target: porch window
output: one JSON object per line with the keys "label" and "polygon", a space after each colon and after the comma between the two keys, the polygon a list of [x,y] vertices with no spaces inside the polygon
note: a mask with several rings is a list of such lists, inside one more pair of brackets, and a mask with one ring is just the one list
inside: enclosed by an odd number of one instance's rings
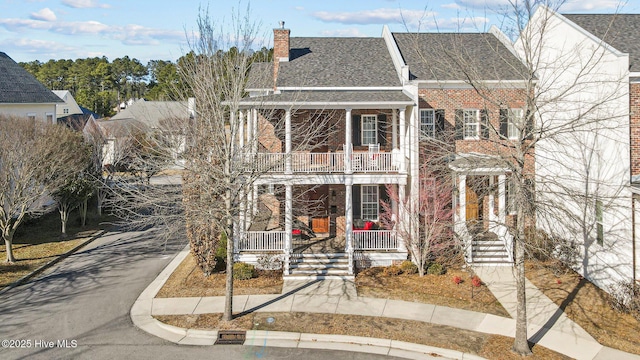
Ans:
{"label": "porch window", "polygon": [[420,109],[420,121],[421,139],[432,138],[435,136],[435,111],[432,109]]}
{"label": "porch window", "polygon": [[516,140],[520,139],[521,134],[521,130],[523,122],[523,109],[511,109],[509,115],[507,131],[508,138],[511,140]]}
{"label": "porch window", "polygon": [[362,115],[361,126],[361,145],[377,144],[378,142],[377,115]]}
{"label": "porch window", "polygon": [[479,110],[476,109],[472,110],[463,110],[464,137],[465,140],[469,139],[473,139],[475,140],[479,139],[480,127]]}
{"label": "porch window", "polygon": [[595,211],[596,223],[597,237],[596,239],[598,244],[602,246],[603,244],[603,234],[604,236],[603,227],[603,204],[602,200],[596,199],[595,204]]}
{"label": "porch window", "polygon": [[361,212],[362,218],[368,220],[377,221],[379,216],[379,187],[376,185],[363,185],[361,188]]}

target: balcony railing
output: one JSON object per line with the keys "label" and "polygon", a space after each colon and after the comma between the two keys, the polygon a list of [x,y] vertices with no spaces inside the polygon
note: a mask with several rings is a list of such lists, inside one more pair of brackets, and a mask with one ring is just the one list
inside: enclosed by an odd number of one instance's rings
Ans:
{"label": "balcony railing", "polygon": [[238,251],[282,251],[285,247],[286,232],[282,231],[248,231],[241,238],[238,244],[239,248]]}
{"label": "balcony railing", "polygon": [[[291,153],[291,173],[338,173],[346,171],[346,158],[345,153],[340,152],[328,153],[310,153],[303,152],[299,153]],[[357,173],[394,172],[398,172],[398,164],[393,161],[392,154],[388,152],[354,152],[351,156],[351,170]],[[258,153],[256,156],[256,168],[263,172],[284,172],[286,168],[287,153]]]}
{"label": "balcony railing", "polygon": [[355,250],[398,250],[398,238],[395,230],[353,230],[353,244]]}

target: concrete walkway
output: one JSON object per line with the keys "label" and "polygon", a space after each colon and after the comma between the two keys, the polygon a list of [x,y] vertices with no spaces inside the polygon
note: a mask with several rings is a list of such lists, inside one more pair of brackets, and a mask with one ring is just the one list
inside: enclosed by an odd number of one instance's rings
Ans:
{"label": "concrete walkway", "polygon": [[[252,295],[234,296],[234,313],[267,312],[299,312],[349,314],[421,321],[485,333],[513,336],[515,332],[515,320],[493,315],[435,305],[357,296],[355,284],[347,280],[318,280],[307,282],[286,280],[283,287],[283,293],[278,295]],[[217,337],[217,331],[186,330],[161,323],[151,315],[173,315],[221,313],[224,307],[224,297],[160,298],[154,298],[166,280],[189,252],[185,248],[142,294],[131,309],[131,317],[136,326],[159,337],[181,344],[212,345]],[[529,302],[528,311],[530,340],[576,359],[640,359],[640,357],[604,347],[598,343],[585,331],[566,317],[558,308],[536,288],[528,282],[527,287]],[[268,346],[318,348],[366,352],[413,359],[432,358],[431,354],[453,359],[477,359],[477,356],[456,351],[383,339],[375,339],[362,337],[258,331],[248,331],[246,345],[260,344]],[[515,283],[510,267],[477,268],[477,273],[511,315],[515,316]]]}

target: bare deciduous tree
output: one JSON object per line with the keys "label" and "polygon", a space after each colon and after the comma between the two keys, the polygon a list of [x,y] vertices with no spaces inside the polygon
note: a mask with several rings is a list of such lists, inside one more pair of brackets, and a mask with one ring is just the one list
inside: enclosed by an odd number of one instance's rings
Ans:
{"label": "bare deciduous tree", "polygon": [[27,215],[39,215],[44,211],[48,197],[62,186],[67,180],[81,165],[81,158],[77,155],[76,151],[83,148],[83,141],[82,137],[63,126],[35,122],[24,118],[19,118],[0,116],[0,230],[6,246],[7,256],[6,262],[15,262],[12,246],[14,233]]}

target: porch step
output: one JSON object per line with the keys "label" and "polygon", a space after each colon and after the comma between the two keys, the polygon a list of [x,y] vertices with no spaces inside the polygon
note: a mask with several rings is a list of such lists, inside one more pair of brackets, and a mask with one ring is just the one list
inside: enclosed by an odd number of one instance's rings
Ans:
{"label": "porch step", "polygon": [[342,277],[349,276],[348,272],[349,268],[349,262],[348,255],[343,253],[337,253],[335,254],[297,254],[291,257],[289,269],[290,275],[287,277],[310,276],[337,276]]}
{"label": "porch step", "polygon": [[496,235],[492,233],[486,233],[486,234],[475,236],[471,243],[472,249],[472,263],[479,265],[506,265],[511,264],[508,253],[505,246],[502,241],[500,241]]}

